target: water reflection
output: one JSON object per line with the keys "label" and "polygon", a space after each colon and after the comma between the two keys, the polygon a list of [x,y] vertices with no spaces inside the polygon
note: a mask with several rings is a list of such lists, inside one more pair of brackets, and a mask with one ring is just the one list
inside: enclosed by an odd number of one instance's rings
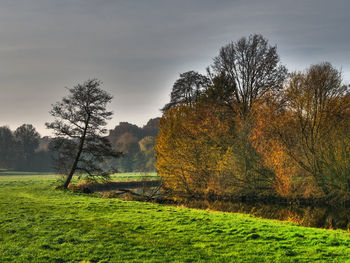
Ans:
{"label": "water reflection", "polygon": [[184,202],[184,205],[191,208],[208,209],[218,211],[233,212],[250,214],[258,217],[295,222],[303,226],[335,229],[339,228],[348,230],[350,227],[350,209],[343,207],[314,207],[308,206],[288,205],[290,206],[282,205],[253,204],[241,203],[235,203],[224,201],[210,201],[193,200]]}
{"label": "water reflection", "polygon": [[[315,206],[303,206],[294,204],[290,205],[285,205],[257,203],[255,204],[231,202],[227,201],[188,200],[182,200],[180,204],[190,208],[207,209],[218,211],[241,213],[250,214],[258,217],[288,221],[294,222],[302,226],[322,228],[335,229],[350,229],[350,209],[345,207]],[[168,202],[167,199],[162,198],[162,192],[159,187],[141,187],[128,189],[131,192],[121,192],[117,190],[105,189],[102,191],[106,197],[130,197],[130,193],[139,197],[137,200],[145,200],[163,203],[174,204],[173,202]]]}

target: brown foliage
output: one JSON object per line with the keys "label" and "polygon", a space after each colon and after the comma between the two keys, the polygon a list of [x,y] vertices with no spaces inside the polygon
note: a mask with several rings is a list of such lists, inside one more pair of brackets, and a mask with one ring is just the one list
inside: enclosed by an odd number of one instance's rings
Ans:
{"label": "brown foliage", "polygon": [[259,108],[254,130],[254,138],[255,146],[264,157],[264,161],[275,173],[275,186],[278,193],[283,196],[292,196],[315,197],[323,196],[327,197],[343,195],[350,192],[349,183],[349,140],[350,136],[349,99],[346,93],[346,87],[341,86],[341,74],[328,63],[311,66],[306,72],[292,73],[281,96],[268,104]]}
{"label": "brown foliage", "polygon": [[183,195],[195,196],[208,191],[213,180],[212,176],[216,175],[216,164],[224,152],[229,129],[226,123],[220,121],[215,109],[201,107],[194,110],[187,106],[180,106],[167,110],[160,122],[160,130],[155,148],[157,159],[156,167],[160,175],[164,181],[165,187]]}
{"label": "brown foliage", "polygon": [[188,105],[179,105],[165,111],[160,123],[160,129],[155,148],[157,157],[156,166],[165,186],[173,196],[203,196],[212,194],[232,197],[277,195],[285,198],[336,199],[350,200],[350,99],[348,87],[342,85],[341,73],[329,63],[313,65],[305,71],[291,73],[282,88],[282,83],[286,75],[286,70],[280,63],[275,47],[268,46],[267,41],[258,34],[223,47],[220,51],[209,71],[211,83],[196,101]]}
{"label": "brown foliage", "polygon": [[160,123],[160,131],[155,149],[157,153],[157,161],[156,166],[165,186],[173,195],[188,196],[193,196],[213,194],[227,196],[257,195],[270,193],[273,174],[260,161],[260,157],[251,144],[249,136],[251,128],[248,121],[243,121],[238,117],[233,119],[232,113],[227,113],[226,109],[216,107],[212,105],[203,104],[193,108],[183,106],[174,108],[166,111]]}

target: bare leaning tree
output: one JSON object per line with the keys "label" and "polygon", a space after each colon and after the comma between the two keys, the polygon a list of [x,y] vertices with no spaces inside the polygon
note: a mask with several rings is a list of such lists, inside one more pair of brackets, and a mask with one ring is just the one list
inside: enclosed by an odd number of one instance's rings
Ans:
{"label": "bare leaning tree", "polygon": [[106,110],[107,104],[111,102],[112,96],[100,88],[101,82],[96,79],[92,79],[68,89],[69,95],[65,97],[59,102],[53,105],[50,114],[55,118],[53,122],[45,124],[47,128],[54,130],[56,137],[51,146],[55,152],[55,162],[57,171],[61,174],[65,175],[66,179],[62,187],[67,188],[74,174],[84,175],[90,180],[94,180],[98,178],[108,179],[110,174],[116,170],[109,167],[105,161],[111,158],[117,158],[121,156],[121,152],[114,152],[108,139],[105,135],[108,131],[104,127],[111,118],[112,112]]}

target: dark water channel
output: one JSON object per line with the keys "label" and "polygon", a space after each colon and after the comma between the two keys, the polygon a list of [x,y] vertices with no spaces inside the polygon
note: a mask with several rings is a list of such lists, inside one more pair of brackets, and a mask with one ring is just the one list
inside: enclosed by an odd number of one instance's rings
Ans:
{"label": "dark water channel", "polygon": [[[302,226],[322,228],[335,229],[341,229],[350,230],[350,207],[314,206],[309,206],[293,204],[289,205],[284,204],[246,203],[239,202],[219,201],[195,200],[186,200],[188,201],[183,201],[179,204],[190,208],[205,209],[228,212],[251,214],[258,217],[270,219],[274,219],[294,222]],[[158,187],[159,183],[158,181],[151,182],[143,183],[142,188],[140,185],[121,185],[139,195],[163,197]],[[116,191],[120,188],[121,184],[117,184],[99,191],[100,192],[109,192]],[[165,199],[160,198],[163,204]],[[169,204],[173,204],[170,201]]]}
{"label": "dark water channel", "polygon": [[285,205],[281,205],[275,204],[271,205],[265,204],[258,204],[236,203],[225,201],[203,201],[192,200],[184,203],[185,207],[204,209],[208,209],[218,211],[241,213],[250,214],[258,217],[272,219],[295,222],[303,226],[312,227],[334,229],[343,229],[347,230],[350,229],[350,209],[345,207],[315,206]]}

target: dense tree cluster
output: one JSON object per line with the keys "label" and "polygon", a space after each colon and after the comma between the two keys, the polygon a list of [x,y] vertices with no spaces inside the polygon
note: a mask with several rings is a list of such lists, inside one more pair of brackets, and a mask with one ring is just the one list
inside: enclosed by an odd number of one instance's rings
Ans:
{"label": "dense tree cluster", "polygon": [[[6,126],[0,127],[0,169],[28,171],[57,171],[62,173],[70,168],[69,163],[63,163],[64,160],[71,161],[73,157],[68,155],[73,153],[70,151],[60,153],[61,161],[57,162],[59,148],[64,145],[69,148],[67,144],[72,143],[72,140],[66,139],[59,136],[55,137],[40,137],[33,126],[29,124],[24,124],[14,131],[12,131]],[[105,167],[115,167],[117,171],[128,172],[144,171],[146,172],[155,171],[154,162],[155,164],[155,154],[153,149],[158,132],[159,118],[152,118],[142,128],[126,122],[122,122],[109,132],[109,136],[104,136],[108,141],[114,151],[123,153],[120,158],[108,161],[101,161]]]}
{"label": "dense tree cluster", "polygon": [[155,144],[155,139],[158,133],[159,118],[149,119],[148,123],[141,128],[127,122],[120,122],[112,131],[111,129],[108,137],[112,145],[115,150],[123,152],[123,156],[118,160],[116,161],[118,170],[123,172],[142,171],[155,171],[154,162],[155,164],[155,154],[153,148]]}
{"label": "dense tree cluster", "polygon": [[31,124],[24,124],[12,132],[7,126],[0,127],[0,168],[5,169],[12,169],[26,171],[50,171],[52,166],[49,148],[49,138],[45,137],[41,138],[39,134]]}
{"label": "dense tree cluster", "polygon": [[[318,197],[331,199],[342,198],[350,200],[350,99],[348,87],[342,85],[341,73],[329,63],[313,65],[303,72],[295,72],[288,74],[286,69],[281,63],[275,46],[270,46],[267,40],[260,35],[251,35],[223,47],[207,71],[209,82],[202,88],[193,88],[191,100],[181,99],[174,99],[173,93],[180,93],[175,98],[188,98],[188,89],[179,89],[176,80],[171,96],[171,102],[164,107],[164,113],[160,121],[159,132],[155,148],[157,160],[156,167],[170,195],[174,197],[195,196],[219,196],[243,198],[247,197],[276,196],[291,198],[311,198]],[[180,75],[180,83],[183,83],[187,75]]]}

